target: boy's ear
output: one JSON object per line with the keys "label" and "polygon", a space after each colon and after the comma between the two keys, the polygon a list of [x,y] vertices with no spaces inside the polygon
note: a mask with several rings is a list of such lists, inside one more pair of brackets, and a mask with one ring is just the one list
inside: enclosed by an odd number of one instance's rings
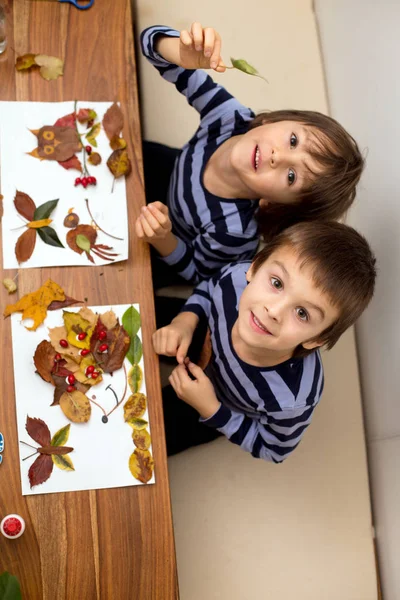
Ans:
{"label": "boy's ear", "polygon": [[324,345],[324,341],[316,340],[310,340],[309,342],[305,342],[301,344],[305,350],[312,350],[320,347]]}
{"label": "boy's ear", "polygon": [[246,279],[248,283],[252,280],[253,274],[253,264],[251,264],[251,265],[247,271],[246,274]]}
{"label": "boy's ear", "polygon": [[265,208],[267,207],[269,203],[267,199],[263,198],[262,197],[259,201],[259,205],[261,208]]}

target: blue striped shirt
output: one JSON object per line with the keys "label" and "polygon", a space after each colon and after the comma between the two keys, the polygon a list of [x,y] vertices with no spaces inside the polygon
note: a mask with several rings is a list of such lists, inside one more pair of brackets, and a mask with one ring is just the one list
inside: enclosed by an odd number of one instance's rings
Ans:
{"label": "blue striped shirt", "polygon": [[211,418],[201,421],[223,433],[228,439],[256,457],[278,463],[283,461],[298,445],[311,420],[313,412],[321,397],[324,381],[321,357],[318,349],[304,358],[293,358],[273,367],[257,367],[244,362],[236,353],[232,343],[231,333],[238,316],[238,308],[241,295],[247,285],[246,274],[251,262],[244,262],[226,267],[222,273],[200,283],[182,310],[195,313],[201,319],[207,319],[211,332],[212,356],[205,372],[212,382],[221,407]]}
{"label": "blue striped shirt", "polygon": [[154,51],[155,37],[161,34],[179,38],[179,31],[161,26],[154,26],[143,31],[141,37],[142,52],[157,69],[165,80],[175,84],[177,90],[186,96],[187,100],[200,114],[200,125],[190,141],[185,145],[176,161],[170,183],[167,201],[174,234],[178,239],[178,245],[170,255],[161,259],[171,266],[185,279],[192,283],[208,278],[228,263],[254,258],[258,244],[257,224],[254,215],[259,201],[244,199],[225,199],[208,192],[203,183],[203,176],[206,164],[215,150],[225,141],[233,136],[246,133],[249,123],[255,116],[252,111],[241,104],[202,70],[187,70],[170,63]]}

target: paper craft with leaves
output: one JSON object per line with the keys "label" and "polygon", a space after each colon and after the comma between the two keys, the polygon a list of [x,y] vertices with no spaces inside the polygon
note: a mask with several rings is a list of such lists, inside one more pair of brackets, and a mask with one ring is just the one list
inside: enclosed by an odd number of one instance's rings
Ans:
{"label": "paper craft with leaves", "polygon": [[46,125],[36,130],[30,130],[37,138],[38,146],[28,154],[41,160],[48,160],[57,161],[60,165],[66,169],[76,169],[82,172],[82,166],[75,153],[82,151],[82,144],[76,126],[76,117],[75,112],[58,119],[53,126]]}
{"label": "paper craft with leaves", "polygon": [[64,248],[55,230],[49,226],[52,221],[49,217],[57,205],[58,199],[46,202],[37,207],[31,197],[23,192],[17,191],[14,200],[15,207],[18,213],[28,221],[25,226],[27,229],[18,239],[15,248],[15,254],[19,263],[27,261],[32,255],[36,244],[37,234],[45,244],[57,247]]}
{"label": "paper craft with leaves", "polygon": [[54,464],[62,470],[69,471],[74,471],[74,466],[68,454],[72,452],[75,448],[64,446],[69,437],[70,424],[58,430],[51,438],[50,431],[46,423],[42,420],[38,418],[32,418],[28,416],[26,422],[26,430],[28,434],[35,442],[39,444],[38,448],[22,441],[20,442],[36,450],[34,453],[23,459],[26,460],[38,453],[39,455],[31,466],[28,472],[29,482],[31,487],[41,484],[48,480],[52,473]]}

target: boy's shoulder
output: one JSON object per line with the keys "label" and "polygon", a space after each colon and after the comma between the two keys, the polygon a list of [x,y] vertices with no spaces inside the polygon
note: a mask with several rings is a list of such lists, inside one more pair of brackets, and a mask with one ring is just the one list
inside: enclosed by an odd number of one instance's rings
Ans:
{"label": "boy's shoulder", "polygon": [[236,285],[245,286],[247,285],[246,274],[251,265],[251,261],[239,261],[241,262],[231,263],[226,265],[217,272],[212,278],[213,283],[216,284],[229,281],[230,280]]}

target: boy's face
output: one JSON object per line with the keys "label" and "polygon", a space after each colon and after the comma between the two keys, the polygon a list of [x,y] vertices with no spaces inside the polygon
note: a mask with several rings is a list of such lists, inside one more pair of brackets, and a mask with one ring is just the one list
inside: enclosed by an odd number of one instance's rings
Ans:
{"label": "boy's face", "polygon": [[309,265],[302,266],[294,250],[287,246],[279,249],[271,255],[255,274],[251,266],[246,276],[249,283],[240,298],[238,319],[235,328],[240,347],[247,356],[262,360],[285,360],[291,357],[296,347],[301,344],[307,349],[312,349],[322,345],[317,336],[336,321],[340,311],[332,305],[329,298],[317,288],[312,278],[312,269]]}
{"label": "boy's face", "polygon": [[248,194],[261,199],[260,205],[270,202],[283,203],[295,203],[299,194],[313,176],[310,170],[314,173],[321,172],[321,167],[310,155],[309,150],[316,138],[315,129],[300,122],[288,121],[281,121],[274,123],[269,123],[255,128],[242,135],[232,150],[231,163],[241,180],[250,189]]}

